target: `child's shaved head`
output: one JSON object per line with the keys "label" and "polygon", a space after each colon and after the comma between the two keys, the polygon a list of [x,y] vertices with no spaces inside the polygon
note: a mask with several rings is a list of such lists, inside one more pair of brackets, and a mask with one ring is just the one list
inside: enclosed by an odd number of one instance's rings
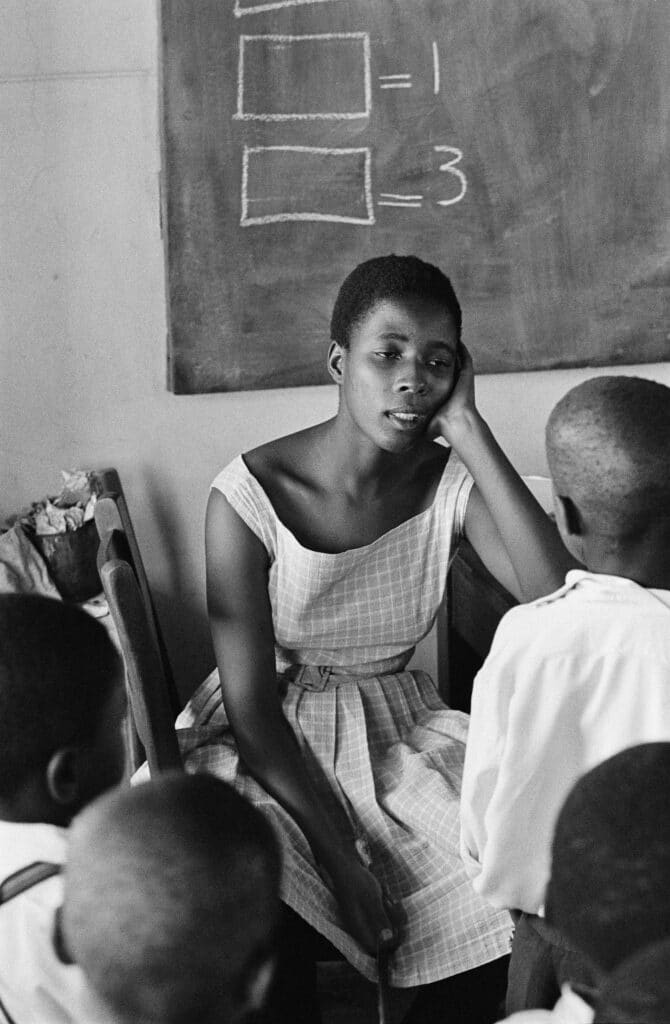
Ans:
{"label": "child's shaved head", "polygon": [[670,514],[670,388],[646,379],[621,376],[604,376],[588,380],[569,391],[551,412],[546,431],[547,457],[556,492],[562,497],[569,497],[595,530],[605,535],[621,538],[640,534],[651,521]]}
{"label": "child's shaved head", "polygon": [[609,976],[599,992],[595,1007],[594,1024],[667,1024],[670,1020],[670,939],[666,938],[641,949],[617,967]]}
{"label": "child's shaved head", "polygon": [[70,956],[83,968],[92,987],[120,1021],[177,1024],[237,1021],[249,981],[269,958],[278,916],[279,854],[273,831],[263,815],[221,780],[209,775],[167,775],[135,788],[118,790],[94,803],[74,821],[66,870],[62,925],[64,942]]}
{"label": "child's shaved head", "polygon": [[581,777],[570,792],[557,819],[552,848],[552,865],[546,904],[546,918],[596,965],[607,972],[646,943],[665,938],[670,930],[670,742],[656,742],[631,746],[601,763]]}
{"label": "child's shaved head", "polygon": [[[78,607],[38,595],[0,594],[0,798],[10,802],[33,775],[43,774],[53,754],[65,746],[89,745],[106,726],[108,705],[115,692],[123,688],[123,671],[120,657],[102,625]],[[119,739],[118,755],[93,795],[102,791],[104,782],[110,785],[119,781],[123,767],[121,743]],[[102,774],[102,760],[98,764],[98,774]]]}

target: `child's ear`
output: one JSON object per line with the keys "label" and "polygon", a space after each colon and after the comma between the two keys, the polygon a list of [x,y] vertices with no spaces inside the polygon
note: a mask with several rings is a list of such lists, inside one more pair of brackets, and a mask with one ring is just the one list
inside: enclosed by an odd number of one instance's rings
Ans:
{"label": "child's ear", "polygon": [[60,962],[66,965],[71,965],[75,963],[67,947],[63,931],[63,907],[61,904],[56,910],[54,916],[54,924],[52,936],[52,945]]}
{"label": "child's ear", "polygon": [[554,490],[554,509],[556,517],[556,524],[564,546],[577,562],[584,564],[584,523],[578,508],[569,497],[558,495]]}
{"label": "child's ear", "polygon": [[48,793],[54,802],[64,807],[76,806],[80,797],[81,788],[78,767],[78,757],[77,750],[72,747],[66,747],[58,750],[51,756],[46,769],[46,781]]}
{"label": "child's ear", "polygon": [[554,507],[559,530],[563,536],[572,537],[581,537],[583,534],[583,522],[579,510],[570,497],[554,494]]}
{"label": "child's ear", "polygon": [[337,385],[341,385],[343,380],[343,365],[345,357],[345,351],[341,345],[335,341],[331,341],[327,359],[327,366],[330,376]]}

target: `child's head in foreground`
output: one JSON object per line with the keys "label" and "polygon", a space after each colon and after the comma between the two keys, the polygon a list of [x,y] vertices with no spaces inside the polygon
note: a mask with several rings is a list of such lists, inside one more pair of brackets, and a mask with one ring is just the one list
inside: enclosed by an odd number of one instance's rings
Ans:
{"label": "child's head in foreground", "polygon": [[80,609],[57,600],[34,595],[0,594],[0,817],[7,820],[67,825],[75,813],[106,789],[120,781],[124,768],[123,726],[126,710],[122,663],[102,624]]}
{"label": "child's head in foreground", "polygon": [[668,1024],[670,1020],[670,937],[641,949],[619,965],[606,980],[599,993],[595,1006],[594,1024]]}
{"label": "child's head in foreground", "polygon": [[633,746],[610,758],[584,775],[572,789],[559,815],[553,840],[551,876],[547,892],[546,917],[602,972],[607,973],[641,947],[670,935],[670,741]]}
{"label": "child's head in foreground", "polygon": [[663,528],[666,538],[670,531],[670,388],[650,380],[624,376],[603,376],[588,380],[569,391],[556,405],[549,418],[546,431],[547,455],[555,492],[558,524],[567,547],[589,567],[589,550],[620,551],[635,547],[651,531]]}
{"label": "child's head in foreground", "polygon": [[225,783],[211,775],[168,774],[131,789],[117,789],[89,806],[73,823],[66,871],[62,923],[63,941],[70,957],[82,967],[90,984],[116,1021],[131,1024],[234,1024],[262,1005],[272,973],[274,940],[279,911],[279,852],[273,832],[263,815]]}

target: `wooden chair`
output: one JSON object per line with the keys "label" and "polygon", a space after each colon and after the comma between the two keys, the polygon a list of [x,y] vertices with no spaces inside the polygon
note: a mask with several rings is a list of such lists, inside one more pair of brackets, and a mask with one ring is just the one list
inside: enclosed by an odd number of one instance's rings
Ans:
{"label": "wooden chair", "polygon": [[100,541],[97,561],[98,569],[125,660],[130,701],[131,719],[128,739],[129,769],[133,771],[147,758],[151,773],[182,766],[174,729],[174,721],[182,707],[153,602],[143,562],[117,471],[105,468],[96,474],[97,500],[95,510],[95,521]]}
{"label": "wooden chair", "polygon": [[[145,753],[151,777],[163,771],[184,769],[174,726],[175,715],[170,701],[162,656],[149,620],[136,576],[130,564],[122,558],[112,558],[104,563],[100,571],[104,592],[116,627],[125,664],[131,714],[134,726]],[[130,766],[134,769],[140,765],[136,763]]]}
{"label": "wooden chair", "polygon": [[140,551],[117,470],[109,468],[97,472],[98,496],[95,511],[95,520],[100,542],[98,553],[98,570],[109,558],[116,557],[124,559],[131,565],[137,579],[150,628],[155,637],[161,655],[169,698],[175,717],[181,709],[181,702],[172,671]]}

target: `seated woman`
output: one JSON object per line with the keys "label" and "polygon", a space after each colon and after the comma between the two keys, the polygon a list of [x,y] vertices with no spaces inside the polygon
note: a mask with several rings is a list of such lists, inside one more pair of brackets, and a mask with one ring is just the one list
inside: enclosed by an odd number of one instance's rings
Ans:
{"label": "seated woman", "polygon": [[[567,557],[551,524],[502,453],[475,407],[472,362],[461,341],[461,310],[451,285],[441,271],[414,257],[387,256],[361,263],[342,284],[333,312],[327,368],[340,393],[336,417],[236,457],[214,480],[207,511],[206,534],[208,604],[218,670],[204,682],[178,720],[189,770],[214,771],[273,816],[284,847],[283,900],[369,979],[375,979],[375,952],[380,942],[395,949],[390,958],[390,984],[404,989],[454,978],[454,984],[432,1000],[440,1016],[476,1024],[493,1018],[504,989],[504,963],[483,969],[509,952],[509,915],[491,910],[472,890],[459,856],[459,793],[468,718],[444,705],[428,675],[406,668],[417,643],[430,631],[443,595],[448,567],[460,537],[466,535],[487,566],[507,588],[526,601],[555,589],[563,581]],[[319,1018],[295,1004],[286,1017],[294,1022]],[[415,1019],[432,1020],[425,1002]],[[309,965],[302,958],[297,971],[309,975]]]}

